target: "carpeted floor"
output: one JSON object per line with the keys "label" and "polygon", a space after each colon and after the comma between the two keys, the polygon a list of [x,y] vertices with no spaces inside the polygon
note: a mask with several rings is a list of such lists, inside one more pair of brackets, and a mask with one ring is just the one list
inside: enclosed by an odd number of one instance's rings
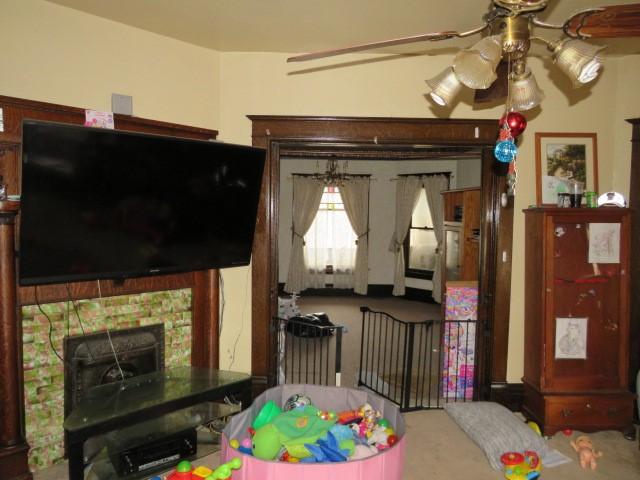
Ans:
{"label": "carpeted floor", "polygon": [[[482,451],[448,416],[442,409],[405,413],[407,445],[404,480],[461,480],[465,479],[484,480],[499,480],[504,478],[503,474],[491,468]],[[365,305],[374,310],[384,311],[406,321],[420,321],[440,318],[440,306],[397,299],[383,299],[359,297],[303,297],[298,302],[303,313],[326,312],[333,323],[346,326],[349,332],[344,335],[342,354],[343,375],[342,386],[353,386],[359,366],[361,323],[360,305]],[[598,460],[597,471],[583,471],[577,461],[554,468],[542,469],[541,480],[640,480],[640,453],[638,442],[626,441],[620,432],[605,431],[591,434],[596,449],[602,451],[604,456]],[[575,431],[571,438],[558,433],[549,440],[549,445],[575,460],[576,456],[568,441],[578,435]],[[34,480],[53,480],[66,479],[66,464],[34,474]],[[218,454],[214,453],[195,463],[214,467],[219,463]]]}
{"label": "carpeted floor", "polygon": [[[443,410],[431,410],[414,412],[405,414],[407,443],[404,480],[497,480],[504,479],[503,474],[491,468],[482,451],[448,416]],[[640,480],[640,453],[637,442],[626,441],[620,432],[605,431],[591,434],[595,447],[605,454],[598,461],[598,468],[594,471],[583,471],[576,460],[576,456],[569,444],[569,439],[578,435],[574,432],[573,437],[557,434],[549,440],[549,445],[575,460],[570,463],[553,468],[543,468],[540,478],[544,480]],[[35,474],[34,480],[59,480],[67,478],[65,463]],[[214,467],[219,464],[219,454],[215,453],[199,460],[194,464]]]}

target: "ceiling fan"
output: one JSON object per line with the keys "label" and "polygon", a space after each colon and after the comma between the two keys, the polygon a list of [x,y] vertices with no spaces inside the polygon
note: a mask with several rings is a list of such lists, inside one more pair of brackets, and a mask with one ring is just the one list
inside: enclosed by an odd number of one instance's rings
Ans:
{"label": "ceiling fan", "polygon": [[[600,53],[605,47],[590,44],[584,40],[589,39],[640,36],[640,3],[590,8],[572,15],[562,25],[551,24],[538,19],[537,14],[546,9],[549,0],[492,0],[491,8],[483,17],[483,25],[465,32],[452,31],[434,32],[329,50],[303,54],[288,58],[287,62],[297,62],[397,45],[426,41],[438,41],[487,33],[480,41],[456,54],[452,66],[427,82],[431,88],[430,97],[436,103],[442,106],[449,105],[464,86],[475,89],[475,101],[481,103],[507,98],[507,110],[524,111],[536,107],[544,99],[544,95],[538,87],[532,72],[526,64],[526,58],[532,41],[540,41],[548,47],[556,64],[573,82],[574,86],[584,85],[596,78],[602,64]],[[558,40],[550,41],[533,34],[534,27],[561,31],[563,35]]]}

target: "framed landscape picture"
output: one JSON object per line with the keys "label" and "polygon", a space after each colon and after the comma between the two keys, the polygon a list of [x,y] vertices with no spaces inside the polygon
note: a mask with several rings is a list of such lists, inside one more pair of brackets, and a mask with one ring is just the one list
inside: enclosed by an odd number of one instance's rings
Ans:
{"label": "framed landscape picture", "polygon": [[568,186],[570,181],[576,181],[582,184],[584,191],[598,191],[597,152],[597,141],[595,133],[542,133],[538,132],[535,134],[536,146],[537,205],[557,205],[558,193],[565,193],[569,191]]}

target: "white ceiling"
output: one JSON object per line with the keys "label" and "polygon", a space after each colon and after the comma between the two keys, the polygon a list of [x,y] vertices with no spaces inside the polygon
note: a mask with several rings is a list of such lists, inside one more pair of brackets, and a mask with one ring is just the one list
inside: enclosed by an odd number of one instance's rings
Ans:
{"label": "white ceiling", "polygon": [[[490,0],[158,0],[47,0],[54,3],[197,45],[221,51],[247,51],[301,53],[334,48],[436,31],[452,30],[463,31],[470,30],[482,24],[482,16],[490,6]],[[632,0],[549,0],[549,6],[538,17],[551,23],[561,24],[572,13],[593,6],[636,3]],[[473,44],[468,38],[435,43],[426,42],[411,46],[391,47],[380,51],[391,53],[406,53]],[[629,54],[640,53],[640,38],[598,41],[609,45],[609,54]],[[559,36],[556,31],[538,29],[538,34],[552,40]]]}

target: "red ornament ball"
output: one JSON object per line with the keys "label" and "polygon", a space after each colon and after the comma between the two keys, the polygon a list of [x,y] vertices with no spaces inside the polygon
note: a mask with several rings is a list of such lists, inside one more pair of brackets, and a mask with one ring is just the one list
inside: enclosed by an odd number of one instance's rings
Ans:
{"label": "red ornament ball", "polygon": [[566,429],[562,430],[562,433],[566,436],[571,436],[573,432],[573,430],[571,429]]}
{"label": "red ornament ball", "polygon": [[398,441],[398,437],[394,434],[390,435],[389,435],[387,439],[387,443],[389,446],[393,446]]}
{"label": "red ornament ball", "polygon": [[516,138],[526,129],[527,123],[526,119],[521,113],[513,111],[506,114],[500,119],[499,123],[501,126],[506,123],[510,130],[511,134],[513,138]]}

